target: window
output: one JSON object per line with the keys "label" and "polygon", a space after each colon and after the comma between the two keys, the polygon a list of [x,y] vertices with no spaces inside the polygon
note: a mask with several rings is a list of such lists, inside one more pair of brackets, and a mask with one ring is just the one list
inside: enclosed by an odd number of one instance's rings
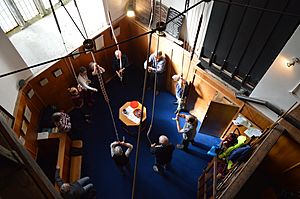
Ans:
{"label": "window", "polygon": [[[65,48],[57,28],[54,16],[49,14],[38,20],[38,22],[31,26],[29,26],[14,34],[13,37],[8,37],[13,44],[28,66],[43,62],[64,56],[68,53],[72,52],[82,44],[84,39],[81,35],[76,27],[73,23],[63,7],[59,4],[53,5],[57,8],[55,11],[62,33],[66,48]],[[103,2],[102,0],[76,0],[79,9],[89,38],[101,31],[103,27],[107,25],[104,9]],[[83,31],[80,18],[74,3],[75,2],[65,3],[67,9],[81,30]],[[38,73],[52,65],[52,63],[48,63],[31,69],[32,73]],[[42,2],[42,0],[34,0],[34,3],[38,1]],[[54,4],[54,0],[50,1]]]}
{"label": "window", "polygon": [[27,21],[31,19],[37,15],[39,14],[37,9],[33,1],[34,0],[14,0],[15,3],[22,16],[25,21]]}
{"label": "window", "polygon": [[[4,0],[0,1],[0,26],[5,33],[7,33],[15,28],[19,26],[23,27],[24,26],[31,20],[35,18],[36,16],[41,15],[43,15],[42,16],[46,14],[46,10],[50,10],[50,5],[49,0]],[[52,4],[56,7],[60,6],[59,0],[51,0]],[[64,5],[65,4],[72,0],[63,0]]]}
{"label": "window", "polygon": [[0,1],[0,26],[4,32],[7,32],[13,29],[18,26],[18,25],[10,11],[8,7],[4,1]]}
{"label": "window", "polygon": [[[51,6],[50,5],[49,0],[42,0],[42,1],[44,5],[45,9],[50,9]],[[59,2],[59,0],[53,0],[51,1],[53,6]]]}

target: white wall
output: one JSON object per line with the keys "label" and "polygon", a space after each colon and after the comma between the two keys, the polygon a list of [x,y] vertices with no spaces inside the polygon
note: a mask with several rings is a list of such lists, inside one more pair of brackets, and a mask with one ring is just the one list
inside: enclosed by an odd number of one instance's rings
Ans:
{"label": "white wall", "polygon": [[167,6],[167,7],[171,7],[179,11],[179,12],[183,12],[185,7],[185,0],[178,0],[180,1],[176,0],[178,1],[174,0],[163,0],[162,3],[163,4]]}
{"label": "white wall", "polygon": [[[25,71],[12,75],[0,78],[0,94],[1,92],[0,102],[1,106],[5,108],[7,111],[13,115],[14,108],[18,93],[18,87],[17,87],[19,79],[25,79],[32,75],[29,69]],[[8,72],[27,67],[26,63],[24,61],[0,27],[0,47],[1,45],[0,52],[0,73],[1,75]]]}
{"label": "white wall", "polygon": [[103,2],[105,6],[110,13],[111,17],[112,22],[113,21],[119,18],[125,14],[126,14],[127,10],[127,8],[128,0],[103,0]]}
{"label": "white wall", "polygon": [[[300,89],[297,90],[296,95],[291,94],[289,91],[293,90],[300,82],[300,64],[295,64],[295,66],[288,68],[286,64],[289,61],[294,57],[300,57],[300,26],[299,26],[275,60],[269,69],[256,87],[252,93],[250,97],[258,98],[264,100],[268,101],[286,111],[292,106],[295,102],[300,101]],[[278,118],[276,114],[263,107],[255,105],[256,107],[273,120],[275,120]]]}

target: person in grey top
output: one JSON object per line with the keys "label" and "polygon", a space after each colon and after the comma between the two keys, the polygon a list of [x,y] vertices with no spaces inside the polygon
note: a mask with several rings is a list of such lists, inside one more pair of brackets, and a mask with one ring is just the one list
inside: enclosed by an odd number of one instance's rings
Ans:
{"label": "person in grey top", "polygon": [[[130,165],[129,156],[134,146],[129,143],[125,143],[124,141],[114,141],[110,146],[111,152],[111,156],[114,161],[121,172],[123,176],[125,174],[126,169],[129,173],[130,169]],[[122,147],[122,146],[127,147],[127,149],[124,154]]]}
{"label": "person in grey top", "polygon": [[157,51],[150,55],[149,60],[144,62],[144,67],[149,73],[149,81],[146,82],[150,82],[150,83],[154,81],[154,76],[156,72],[157,74],[157,88],[156,95],[158,95],[160,90],[162,89],[163,85],[164,74],[166,70],[166,61],[165,57],[162,52],[163,51]]}
{"label": "person in grey top", "polygon": [[[198,121],[196,117],[192,115],[178,114],[176,116],[176,122],[178,133],[182,134],[183,139],[181,144],[177,144],[176,147],[176,148],[186,150],[188,149],[188,146],[190,142],[193,144],[194,144],[194,139],[196,135],[196,131],[198,123]],[[182,129],[180,126],[179,119],[179,117],[184,118],[186,122],[185,123]]]}

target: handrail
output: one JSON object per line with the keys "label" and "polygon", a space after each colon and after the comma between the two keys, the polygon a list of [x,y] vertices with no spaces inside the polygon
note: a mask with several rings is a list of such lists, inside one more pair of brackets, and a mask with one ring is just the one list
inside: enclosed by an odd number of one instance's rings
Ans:
{"label": "handrail", "polygon": [[[255,98],[244,96],[245,95],[236,94],[236,98],[246,101],[258,104],[263,105],[269,109],[274,112],[279,116],[282,116],[284,113],[284,111],[278,107],[271,103],[270,102]],[[283,118],[298,129],[300,130],[300,121],[295,118],[289,114],[287,114],[283,116]]]}

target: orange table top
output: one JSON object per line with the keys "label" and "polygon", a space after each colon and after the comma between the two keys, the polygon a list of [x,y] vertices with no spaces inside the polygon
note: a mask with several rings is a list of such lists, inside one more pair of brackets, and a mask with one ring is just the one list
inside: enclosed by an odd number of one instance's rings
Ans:
{"label": "orange table top", "polygon": [[[139,124],[140,123],[136,123],[129,119],[123,112],[123,110],[130,106],[130,102],[131,104],[130,100],[129,102],[126,102],[121,108],[120,106],[119,113],[119,118],[125,125],[130,126],[138,126]],[[143,122],[146,118],[146,107],[143,107],[143,116],[142,120]],[[135,109],[134,107],[134,110],[138,109],[141,109],[142,107],[142,103],[141,105],[138,101],[138,105]]]}

